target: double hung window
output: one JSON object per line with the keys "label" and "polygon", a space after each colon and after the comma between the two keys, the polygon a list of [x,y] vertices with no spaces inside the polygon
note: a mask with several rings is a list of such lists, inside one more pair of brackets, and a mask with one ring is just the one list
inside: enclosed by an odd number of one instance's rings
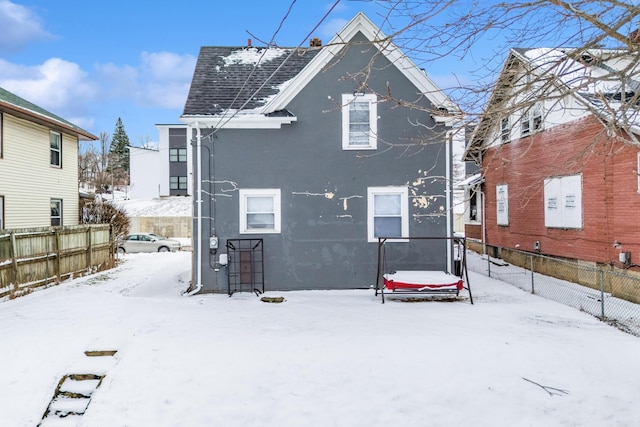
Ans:
{"label": "double hung window", "polygon": [[511,137],[510,132],[511,134],[510,120],[508,117],[507,118],[503,118],[501,121],[501,128],[500,133],[501,141],[504,143],[510,142]]}
{"label": "double hung window", "polygon": [[239,221],[241,234],[247,234],[280,233],[281,229],[281,196],[280,189],[242,189],[239,191],[240,201],[239,209],[240,215]]}
{"label": "double hung window", "polygon": [[377,149],[377,99],[375,94],[342,94],[342,145],[344,150]]}
{"label": "double hung window", "polygon": [[526,136],[532,133],[539,131],[542,127],[542,109],[541,104],[537,103],[531,107],[526,109],[523,113],[521,120],[521,136]]}
{"label": "double hung window", "polygon": [[380,237],[392,237],[396,241],[402,241],[401,237],[408,237],[408,191],[407,187],[370,187],[368,190],[368,241],[372,242],[376,241]]}
{"label": "double hung window", "polygon": [[63,204],[61,199],[50,199],[50,212],[51,226],[59,226],[63,225],[63,209],[62,211]]}
{"label": "double hung window", "polygon": [[49,134],[50,144],[50,162],[51,166],[62,167],[62,159],[61,155],[62,147],[62,137],[60,133],[52,131],[51,130]]}

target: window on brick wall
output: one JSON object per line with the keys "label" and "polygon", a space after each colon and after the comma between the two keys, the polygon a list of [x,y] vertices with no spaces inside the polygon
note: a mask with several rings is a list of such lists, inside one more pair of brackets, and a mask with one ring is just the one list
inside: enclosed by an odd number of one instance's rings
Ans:
{"label": "window on brick wall", "polygon": [[571,175],[573,176],[556,177],[545,179],[544,184],[544,198],[545,226],[551,228],[582,228],[582,175]]}
{"label": "window on brick wall", "polygon": [[509,225],[509,217],[508,210],[509,212],[508,193],[508,184],[496,185],[496,197],[497,219],[497,225]]}

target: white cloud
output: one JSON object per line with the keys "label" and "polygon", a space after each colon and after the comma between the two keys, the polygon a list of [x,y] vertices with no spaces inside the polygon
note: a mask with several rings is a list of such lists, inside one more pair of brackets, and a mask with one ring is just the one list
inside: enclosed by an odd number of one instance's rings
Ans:
{"label": "white cloud", "polygon": [[140,57],[140,63],[134,67],[127,65],[120,66],[112,63],[98,66],[97,70],[100,80],[106,82],[110,87],[109,96],[114,97],[128,98],[140,105],[172,109],[182,109],[186,100],[196,61],[196,57],[192,55],[180,55],[168,52],[161,52],[153,53],[143,52]]}
{"label": "white cloud", "polygon": [[166,52],[153,53],[143,52],[141,55],[141,70],[152,76],[154,80],[175,81],[183,81],[186,79],[190,81],[193,75],[196,59],[193,55],[179,55],[174,53]]}
{"label": "white cloud", "polygon": [[150,108],[172,109],[177,110],[176,117],[181,112],[187,97],[196,60],[193,55],[180,55],[168,52],[152,53],[141,53],[139,64],[132,65],[122,65],[111,63],[95,65],[92,70],[84,70],[78,64],[58,58],[50,58],[41,64],[30,66],[19,65],[0,59],[0,86],[13,93],[85,129],[89,130],[99,123],[99,117],[114,107],[121,112],[131,110],[135,105]]}
{"label": "white cloud", "polygon": [[335,18],[337,19],[332,19],[328,21],[320,27],[321,36],[326,39],[326,43],[333,38],[349,21],[345,19],[339,18]]}
{"label": "white cloud", "polygon": [[86,110],[87,104],[93,101],[98,92],[98,87],[77,64],[57,58],[52,58],[39,65],[33,66],[23,66],[10,63],[0,59],[0,86],[20,96],[33,103],[67,119],[69,115],[79,115]]}
{"label": "white cloud", "polygon": [[24,6],[16,4],[8,0],[0,0],[0,28],[2,28],[2,35],[0,38],[0,51],[11,51],[19,49],[33,41],[41,40],[50,38],[53,36],[43,29],[39,17],[29,9]]}

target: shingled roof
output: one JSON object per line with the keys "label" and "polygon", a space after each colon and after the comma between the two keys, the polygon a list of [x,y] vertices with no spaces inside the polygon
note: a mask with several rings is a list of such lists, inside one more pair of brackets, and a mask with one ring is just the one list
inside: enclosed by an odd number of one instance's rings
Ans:
{"label": "shingled roof", "polygon": [[255,113],[258,108],[262,107],[285,87],[287,82],[294,78],[316,55],[321,50],[317,48],[270,48],[246,46],[242,47],[227,47],[205,46],[200,51],[189,93],[182,116],[214,116],[229,112],[236,112]]}
{"label": "shingled roof", "polygon": [[98,137],[66,120],[0,87],[0,107],[10,111],[16,115],[30,118],[32,120],[41,121],[50,125],[58,126],[72,133],[76,134],[83,140],[97,140]]}

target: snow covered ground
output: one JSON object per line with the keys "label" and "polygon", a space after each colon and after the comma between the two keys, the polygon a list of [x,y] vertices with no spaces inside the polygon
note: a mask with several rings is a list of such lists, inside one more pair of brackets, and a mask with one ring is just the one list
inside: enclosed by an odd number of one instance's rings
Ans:
{"label": "snow covered ground", "polygon": [[189,196],[175,196],[149,199],[129,199],[119,198],[114,200],[114,203],[124,208],[129,216],[137,217],[152,216],[192,216],[192,207],[193,199]]}
{"label": "snow covered ground", "polygon": [[111,364],[103,368],[106,377],[93,395],[79,426],[139,427],[212,426],[421,426],[640,426],[640,407],[637,403],[640,380],[640,339],[613,328],[584,313],[475,273],[469,274],[476,305],[465,301],[408,303],[388,301],[382,305],[370,290],[271,292],[266,296],[284,296],[282,304],[265,303],[253,294],[181,296],[190,279],[190,252],[127,255],[117,269],[69,281],[15,300],[0,302],[0,367],[0,426],[37,426],[62,375],[84,370],[87,362],[86,350],[117,350]]}

